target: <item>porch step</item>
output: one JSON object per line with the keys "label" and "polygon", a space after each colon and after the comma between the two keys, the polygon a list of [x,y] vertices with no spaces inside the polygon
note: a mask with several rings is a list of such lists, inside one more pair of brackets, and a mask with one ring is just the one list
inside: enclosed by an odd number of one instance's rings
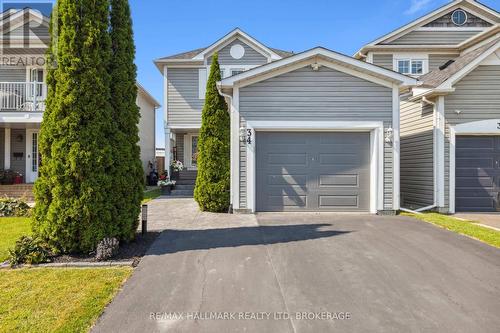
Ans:
{"label": "porch step", "polygon": [[183,179],[188,180],[186,179],[191,179],[195,180],[197,176],[197,171],[181,171],[179,174],[179,179]]}
{"label": "porch step", "polygon": [[180,196],[185,197],[193,197],[194,193],[194,190],[180,190],[176,189],[171,191],[171,196],[176,197]]}
{"label": "porch step", "polygon": [[195,184],[176,184],[175,189],[176,190],[185,190],[194,191]]}
{"label": "porch step", "polygon": [[5,198],[3,197],[15,198],[20,199],[20,198],[24,199],[28,201],[34,201],[33,186],[34,185],[28,184],[21,184],[17,185],[0,185],[0,197]]}
{"label": "porch step", "polygon": [[176,186],[181,185],[192,185],[194,186],[196,182],[196,180],[194,179],[180,179],[176,181]]}

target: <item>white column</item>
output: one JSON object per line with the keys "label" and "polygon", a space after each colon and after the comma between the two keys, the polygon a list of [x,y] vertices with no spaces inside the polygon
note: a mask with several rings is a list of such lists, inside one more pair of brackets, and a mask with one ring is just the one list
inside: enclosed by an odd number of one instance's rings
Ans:
{"label": "white column", "polygon": [[[171,132],[169,128],[165,128],[165,169],[168,170],[172,160],[171,159],[171,139],[170,141]],[[160,170],[163,171],[165,170]]]}
{"label": "white column", "polygon": [[393,209],[396,211],[400,209],[400,102],[399,87],[396,85],[394,85],[393,90]]}
{"label": "white column", "polygon": [[11,129],[9,128],[5,128],[5,138],[4,157],[4,169],[10,169],[11,165]]}

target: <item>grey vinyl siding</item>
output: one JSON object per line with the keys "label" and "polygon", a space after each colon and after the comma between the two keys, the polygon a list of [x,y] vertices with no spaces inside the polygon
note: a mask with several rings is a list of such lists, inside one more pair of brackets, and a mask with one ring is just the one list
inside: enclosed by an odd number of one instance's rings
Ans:
{"label": "grey vinyl siding", "polygon": [[456,59],[459,55],[457,54],[429,54],[429,71],[431,71],[437,69],[441,66],[445,64],[447,61]]}
{"label": "grey vinyl siding", "polygon": [[183,163],[184,165],[184,135],[187,133],[176,133],[176,143],[177,159]]}
{"label": "grey vinyl siding", "polygon": [[199,99],[199,68],[168,68],[167,77],[167,83],[168,87],[167,94],[168,125],[173,126],[178,125],[198,127],[201,125],[201,111],[204,103],[204,99]]}
{"label": "grey vinyl siding", "polygon": [[[392,127],[392,89],[322,66],[317,72],[313,71],[310,66],[306,67],[259,82],[241,89],[239,110],[243,126],[246,121],[270,120],[361,121],[383,121],[386,128]],[[386,210],[392,210],[392,194],[393,190],[392,167],[393,158],[392,147],[389,143],[385,147],[384,176],[384,206]],[[240,158],[240,190],[246,186],[246,168],[241,163],[245,161],[245,156],[241,153]],[[240,203],[241,208],[246,208],[246,191],[241,190]]]}
{"label": "grey vinyl siding", "polygon": [[[445,205],[449,208],[449,126],[454,126],[460,124],[483,120],[500,118],[500,66],[479,66],[455,85],[455,91],[451,94],[445,97],[445,117],[446,121],[445,140]],[[460,116],[456,114],[455,110],[461,110]]]}
{"label": "grey vinyl siding", "polygon": [[26,69],[22,67],[2,66],[0,66],[0,82],[26,82]]}
{"label": "grey vinyl siding", "polygon": [[373,54],[373,64],[383,67],[390,70],[393,70],[393,55],[391,54]]}
{"label": "grey vinyl siding", "polygon": [[456,31],[413,31],[397,39],[385,44],[400,45],[453,45],[458,44],[475,35],[479,33],[479,31],[468,31],[458,30]]}
{"label": "grey vinyl siding", "polygon": [[408,96],[402,96],[400,108],[401,134],[401,206],[407,208],[419,208],[429,206],[434,203],[434,176],[433,165],[434,161],[433,150],[434,131],[433,120],[433,107],[430,105],[422,105],[421,101],[415,102],[411,102],[407,100]]}
{"label": "grey vinyl siding", "polygon": [[0,128],[0,169],[4,169],[4,159],[5,133],[3,128]]}
{"label": "grey vinyl siding", "polygon": [[[232,42],[218,51],[219,61],[219,65],[261,65],[267,63],[267,58],[263,55],[247,44],[240,40],[237,39]],[[231,47],[236,44],[239,44],[243,46],[245,50],[244,56],[240,59],[235,59],[230,55],[230,51]],[[211,64],[212,57],[209,57],[206,63]]]}
{"label": "grey vinyl siding", "polygon": [[[26,129],[11,129],[11,169],[18,172],[23,173],[21,174],[26,175]],[[15,158],[13,153],[23,153],[22,158]],[[18,139],[22,136],[22,140]]]}

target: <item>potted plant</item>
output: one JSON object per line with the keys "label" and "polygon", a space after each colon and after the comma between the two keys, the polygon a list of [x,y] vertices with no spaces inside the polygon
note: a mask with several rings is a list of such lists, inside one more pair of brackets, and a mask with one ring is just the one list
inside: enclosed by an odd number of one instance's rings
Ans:
{"label": "potted plant", "polygon": [[0,183],[3,185],[13,185],[15,180],[16,172],[12,170],[2,170],[0,173]]}
{"label": "potted plant", "polygon": [[178,180],[179,178],[179,174],[184,168],[182,161],[174,160],[171,165],[172,173],[171,178],[175,180]]}
{"label": "potted plant", "polygon": [[170,195],[172,190],[175,186],[176,182],[175,180],[170,180],[166,175],[162,175],[161,177],[160,175],[160,179],[157,184],[160,187],[162,196],[163,195]]}

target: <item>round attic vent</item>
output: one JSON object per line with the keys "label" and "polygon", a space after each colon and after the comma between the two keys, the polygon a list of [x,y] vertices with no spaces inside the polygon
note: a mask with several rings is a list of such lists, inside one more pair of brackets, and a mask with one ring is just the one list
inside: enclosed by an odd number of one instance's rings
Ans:
{"label": "round attic vent", "polygon": [[235,44],[231,47],[230,51],[230,55],[235,59],[240,59],[244,56],[245,52],[245,50],[243,46],[239,44]]}
{"label": "round attic vent", "polygon": [[465,11],[460,9],[456,9],[452,14],[452,21],[455,25],[459,26],[463,26],[467,21],[467,15]]}

